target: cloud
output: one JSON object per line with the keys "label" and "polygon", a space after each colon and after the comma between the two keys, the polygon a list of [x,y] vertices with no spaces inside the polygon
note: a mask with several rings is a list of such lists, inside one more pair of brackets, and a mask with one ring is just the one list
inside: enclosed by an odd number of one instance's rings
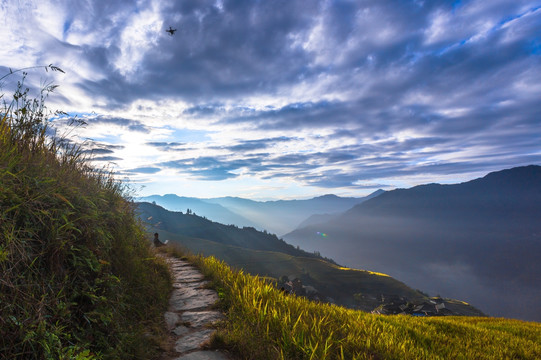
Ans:
{"label": "cloud", "polygon": [[[313,187],[357,189],[368,184],[402,184],[411,180],[461,178],[514,165],[539,163],[541,72],[540,36],[541,30],[541,8],[536,1],[521,0],[423,1],[371,0],[362,2],[294,0],[278,4],[274,2],[121,0],[117,1],[95,0],[74,4],[65,1],[30,1],[0,8],[0,36],[7,40],[0,45],[0,70],[53,62],[67,73],[45,75],[60,82],[59,94],[50,97],[67,111],[81,113],[88,126],[76,132],[80,139],[92,138],[102,144],[85,147],[86,151],[114,160],[121,172],[147,168],[150,179],[155,169],[161,168],[195,178],[228,181],[243,179],[276,179]],[[178,29],[173,37],[164,32],[170,25]],[[29,75],[29,84],[39,87],[39,80]]]}
{"label": "cloud", "polygon": [[293,140],[293,138],[283,136],[277,137],[265,139],[250,140],[242,141],[240,143],[230,146],[224,147],[229,151],[237,153],[245,153],[258,150],[263,150],[274,146],[279,143],[284,143]]}
{"label": "cloud", "polygon": [[89,160],[92,161],[96,161],[111,162],[124,160],[122,158],[113,156],[104,156],[100,157],[94,157]]}
{"label": "cloud", "polygon": [[150,133],[150,127],[142,123],[141,121],[122,118],[112,117],[99,116],[85,120],[89,126],[93,126],[108,125],[117,126],[122,128],[126,128],[127,130],[132,131],[146,133]]}
{"label": "cloud", "polygon": [[194,177],[201,180],[223,180],[238,177],[232,171],[239,169],[241,164],[219,158],[207,157],[200,157],[194,159],[169,161],[159,165],[164,167],[177,169]]}
{"label": "cloud", "polygon": [[154,174],[160,171],[162,169],[155,167],[140,167],[133,169],[126,170],[124,171],[128,173],[145,174]]}
{"label": "cloud", "polygon": [[114,151],[109,149],[96,148],[92,149],[84,150],[81,152],[96,155],[110,154],[114,153]]}
{"label": "cloud", "polygon": [[216,103],[218,104],[199,104],[195,106],[193,106],[184,110],[183,113],[187,115],[198,116],[206,116],[213,115],[221,113],[225,111],[223,104],[222,104]]}
{"label": "cloud", "polygon": [[182,148],[186,145],[185,143],[175,142],[148,142],[145,144],[156,148],[162,151],[177,151],[188,150]]}
{"label": "cloud", "polygon": [[290,103],[278,109],[253,110],[248,113],[244,108],[235,115],[223,118],[219,123],[248,123],[259,128],[268,130],[275,129],[288,130],[305,127],[332,126],[338,123],[346,124],[356,120],[349,116],[344,117],[350,104],[344,103],[331,103],[327,101],[321,101],[316,103],[311,102],[305,103]]}

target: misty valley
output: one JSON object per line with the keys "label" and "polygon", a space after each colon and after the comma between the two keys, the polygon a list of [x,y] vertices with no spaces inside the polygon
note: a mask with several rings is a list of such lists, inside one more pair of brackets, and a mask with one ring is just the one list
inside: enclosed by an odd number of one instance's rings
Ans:
{"label": "misty valley", "polygon": [[[188,198],[169,195],[140,198],[138,205],[140,215],[151,231],[158,231],[163,237],[181,245],[193,252],[216,256],[235,268],[275,279],[278,285],[292,291],[296,280],[298,293],[313,299],[378,313],[412,313],[430,315],[477,315],[482,314],[541,321],[541,310],[538,305],[541,300],[541,265],[538,260],[541,245],[541,166],[527,166],[491,173],[482,178],[459,184],[447,185],[431,184],[384,192],[378,191],[365,198],[343,198],[327,195],[307,200],[273,201],[261,202],[232,197],[206,199]],[[436,312],[436,307],[447,310]]]}

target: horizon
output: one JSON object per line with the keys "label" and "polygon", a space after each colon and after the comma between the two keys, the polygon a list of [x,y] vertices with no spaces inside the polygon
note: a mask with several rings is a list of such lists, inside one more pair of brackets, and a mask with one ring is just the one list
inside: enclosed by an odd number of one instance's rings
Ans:
{"label": "horizon", "polygon": [[[0,77],[20,68],[53,64],[66,73],[30,70],[25,83],[34,95],[49,82],[60,86],[47,100],[48,108],[69,114],[52,118],[49,124],[93,156],[94,166],[111,168],[139,197],[169,193],[201,198],[233,196],[260,201],[314,198],[328,193],[343,197],[363,197],[378,189],[389,190],[431,183],[451,184],[473,180],[494,171],[541,162],[540,140],[541,52],[541,4],[531,0],[488,2],[477,0],[422,1],[402,2],[292,1],[282,4],[217,0],[196,2],[109,0],[93,0],[85,3],[8,0],[0,10],[4,24],[1,28]],[[0,84],[6,102],[21,77],[13,73]],[[75,128],[67,125],[74,117],[87,125]],[[165,31],[171,26],[178,30],[172,35]]]}
{"label": "horizon", "polygon": [[526,165],[492,171],[477,177],[463,181],[457,182],[440,183],[436,182],[430,182],[414,185],[410,187],[387,189],[388,190],[378,189],[364,195],[356,196],[343,196],[332,193],[328,193],[305,197],[279,198],[245,198],[238,196],[229,196],[229,195],[214,197],[200,197],[185,195],[177,193],[169,193],[142,195],[135,196],[136,199],[153,196],[159,196],[163,197],[168,195],[172,195],[183,198],[192,198],[202,200],[207,200],[221,198],[237,198],[261,202],[266,202],[294,200],[308,200],[328,196],[335,196],[343,198],[351,197],[354,198],[361,198],[369,196],[378,191],[389,191],[410,189],[414,187],[433,184],[442,185],[457,185],[469,182],[478,179],[480,179],[492,173],[494,173],[511,170],[517,168],[533,166],[541,166],[538,164],[530,164]]}
{"label": "horizon", "polygon": [[[244,198],[236,196],[231,196],[209,197],[205,197],[203,198],[173,193],[166,193],[162,194],[153,194],[141,196],[137,196],[134,198],[139,199],[154,196],[158,196],[165,197],[163,196],[173,195],[182,198],[192,198],[202,200],[208,200],[220,198],[235,198],[260,202],[286,201],[291,200],[308,200],[328,196],[335,196],[344,198],[346,196],[341,196],[331,193],[313,196],[314,197],[298,198],[288,198],[284,199],[282,198],[278,199],[270,198]],[[373,194],[371,193],[366,196]]]}

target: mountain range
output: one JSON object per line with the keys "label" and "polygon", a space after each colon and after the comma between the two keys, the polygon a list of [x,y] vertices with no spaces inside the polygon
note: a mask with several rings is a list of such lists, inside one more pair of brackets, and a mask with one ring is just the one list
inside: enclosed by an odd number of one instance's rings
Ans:
{"label": "mountain range", "polygon": [[379,190],[367,196],[359,198],[351,197],[341,197],[330,194],[305,200],[257,201],[235,197],[227,197],[203,199],[178,196],[174,194],[160,195],[154,195],[138,198],[138,201],[155,203],[171,211],[187,211],[188,209],[192,212],[216,222],[244,227],[245,226],[267,231],[274,234],[281,235],[289,232],[295,229],[308,218],[315,214],[339,214],[362,202],[379,195],[385,191]]}
{"label": "mountain range", "polygon": [[352,267],[387,273],[413,287],[444,296],[451,296],[470,302],[492,315],[541,321],[541,213],[541,167],[533,165],[490,173],[484,177],[463,183],[450,185],[430,184],[386,192],[355,206],[338,216],[320,217],[283,236],[285,241],[311,251],[318,251],[340,263]]}

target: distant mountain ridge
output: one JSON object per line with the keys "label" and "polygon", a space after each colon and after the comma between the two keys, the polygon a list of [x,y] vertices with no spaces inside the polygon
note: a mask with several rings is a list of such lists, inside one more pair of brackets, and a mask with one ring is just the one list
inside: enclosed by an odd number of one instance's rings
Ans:
{"label": "distant mountain ridge", "polygon": [[185,212],[189,209],[193,212],[224,224],[234,224],[238,226],[257,226],[249,220],[233,212],[219,204],[206,201],[202,199],[190,197],[183,197],[173,194],[167,194],[162,196],[158,195],[154,195],[141,197],[137,201],[155,203],[169,210]]}
{"label": "distant mountain ridge", "polygon": [[[294,231],[284,236],[285,241],[312,251],[317,250],[341,263],[354,267],[360,266],[387,273],[400,279],[408,285],[464,299],[492,314],[541,321],[541,309],[537,304],[541,303],[541,263],[538,258],[541,253],[541,167],[533,165],[494,172],[478,179],[459,184],[447,185],[431,184],[389,191],[354,207],[338,217],[333,217]],[[328,237],[317,236],[317,231],[327,233]]]}
{"label": "distant mountain ridge", "polygon": [[[348,211],[349,215],[359,212],[369,212],[374,216],[379,214],[415,217],[420,216],[435,218],[445,218],[470,222],[472,214],[481,212],[486,215],[510,216],[523,218],[539,215],[537,201],[541,196],[541,189],[538,182],[541,177],[541,166],[528,166],[490,173],[484,177],[459,184],[444,185],[436,184],[419,185],[409,189],[398,189],[383,195],[376,201],[369,202],[361,206],[356,206]],[[525,208],[534,212],[524,212]]]}
{"label": "distant mountain ridge", "polygon": [[189,209],[197,214],[223,224],[233,224],[239,226],[248,226],[279,235],[289,232],[295,229],[311,215],[325,213],[340,213],[350,209],[354,206],[379,195],[385,191],[379,190],[367,196],[359,198],[351,197],[341,197],[330,194],[304,200],[257,201],[235,197],[227,197],[203,199],[188,197],[182,197],[172,194],[147,196],[138,198],[138,201],[153,202],[169,210],[178,211],[185,211]]}

